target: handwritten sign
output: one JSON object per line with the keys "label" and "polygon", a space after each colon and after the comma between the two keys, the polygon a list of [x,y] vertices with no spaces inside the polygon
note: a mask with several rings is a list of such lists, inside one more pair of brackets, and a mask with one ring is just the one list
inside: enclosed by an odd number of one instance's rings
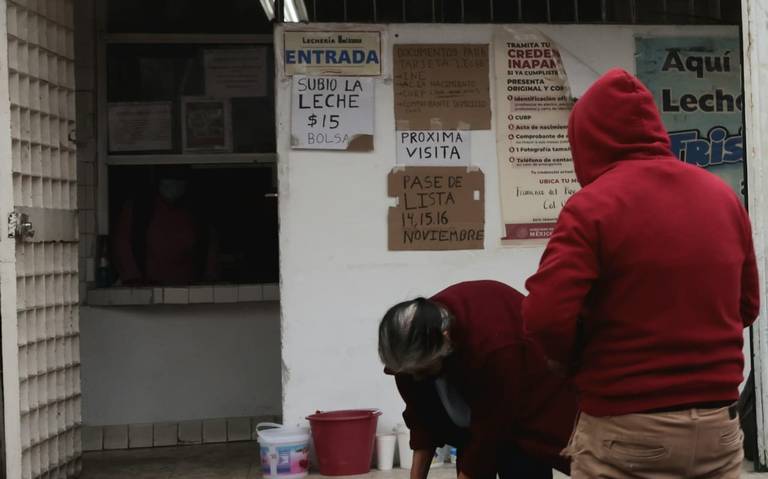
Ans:
{"label": "handwritten sign", "polygon": [[363,151],[373,151],[374,105],[373,79],[368,78],[344,77],[313,77],[294,75],[293,80],[291,144],[293,149],[321,149]]}
{"label": "handwritten sign", "polygon": [[267,89],[267,51],[265,47],[257,47],[253,48],[233,48],[204,50],[205,84],[207,95],[211,97],[227,98],[234,97],[262,97],[266,95]]}
{"label": "handwritten sign", "polygon": [[502,217],[505,227],[503,243],[508,244],[524,240],[546,240],[551,235],[562,207],[571,195],[579,189],[573,166],[567,131],[568,119],[572,106],[569,84],[557,46],[539,31],[501,28],[496,38],[497,108],[497,153],[499,168]]}
{"label": "handwritten sign", "polygon": [[398,199],[398,206],[389,208],[388,219],[388,242],[390,250],[445,250],[484,249],[484,174],[478,170],[469,170],[464,167],[407,167],[393,170],[388,174],[388,195]]}
{"label": "handwritten sign", "polygon": [[490,130],[491,115],[489,89],[488,45],[480,44],[401,44],[393,46],[393,68],[396,130]]}
{"label": "handwritten sign", "polygon": [[402,165],[415,166],[470,166],[470,138],[471,132],[467,130],[431,130],[411,131],[396,131],[397,151],[397,162]]}
{"label": "handwritten sign", "polygon": [[329,75],[362,76],[377,76],[381,74],[381,33],[374,31],[284,31],[284,66],[285,74],[289,76],[296,74]]}

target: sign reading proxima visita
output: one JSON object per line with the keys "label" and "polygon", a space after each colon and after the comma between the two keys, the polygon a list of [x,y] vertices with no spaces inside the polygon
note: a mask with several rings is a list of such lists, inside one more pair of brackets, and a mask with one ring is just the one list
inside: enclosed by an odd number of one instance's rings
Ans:
{"label": "sign reading proxima visita", "polygon": [[470,166],[470,140],[471,130],[425,130],[417,131],[401,130],[396,132],[397,163],[412,166]]}

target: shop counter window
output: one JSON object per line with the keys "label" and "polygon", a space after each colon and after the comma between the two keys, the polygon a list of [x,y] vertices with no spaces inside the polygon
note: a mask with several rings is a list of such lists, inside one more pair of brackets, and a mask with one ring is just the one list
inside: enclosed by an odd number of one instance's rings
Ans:
{"label": "shop counter window", "polygon": [[150,44],[145,38],[135,41],[107,41],[102,58],[105,92],[100,100],[100,129],[107,134],[100,151],[103,168],[100,177],[100,231],[96,267],[87,301],[92,304],[136,304],[205,302],[231,302],[237,300],[274,299],[278,275],[278,244],[275,148],[274,62],[272,44],[247,43],[241,39],[232,43],[201,34],[189,40]]}
{"label": "shop counter window", "polygon": [[247,166],[225,167],[175,165],[171,166],[110,167],[110,235],[103,247],[107,250],[112,268],[104,286],[172,286],[201,284],[276,283],[278,278],[277,210],[272,168]]}

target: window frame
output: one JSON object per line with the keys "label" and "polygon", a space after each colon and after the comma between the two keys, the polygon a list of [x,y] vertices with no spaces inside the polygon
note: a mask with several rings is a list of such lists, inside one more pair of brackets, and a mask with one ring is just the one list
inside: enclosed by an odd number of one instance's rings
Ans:
{"label": "window frame", "polygon": [[[101,236],[108,236],[110,224],[108,170],[110,166],[181,165],[211,164],[210,155],[198,153],[138,154],[110,155],[108,141],[107,48],[112,44],[232,44],[274,46],[274,37],[269,34],[166,34],[144,33],[104,33],[98,34],[97,45],[96,73],[97,91],[96,120],[97,130],[97,185],[96,212],[97,234]],[[274,179],[276,175],[277,152],[267,153],[218,153],[216,157],[225,157],[227,164],[254,164],[264,167],[272,167]]]}

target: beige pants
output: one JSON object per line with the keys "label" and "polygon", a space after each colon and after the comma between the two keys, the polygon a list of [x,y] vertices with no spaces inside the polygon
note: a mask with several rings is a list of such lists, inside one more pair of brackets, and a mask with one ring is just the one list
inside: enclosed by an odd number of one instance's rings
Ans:
{"label": "beige pants", "polygon": [[739,479],[743,458],[743,436],[738,419],[731,419],[727,408],[715,409],[694,409],[676,412],[637,414],[609,417],[593,417],[582,413],[574,431],[571,442],[564,452],[572,458],[572,477],[576,479],[636,479],[644,478]]}

